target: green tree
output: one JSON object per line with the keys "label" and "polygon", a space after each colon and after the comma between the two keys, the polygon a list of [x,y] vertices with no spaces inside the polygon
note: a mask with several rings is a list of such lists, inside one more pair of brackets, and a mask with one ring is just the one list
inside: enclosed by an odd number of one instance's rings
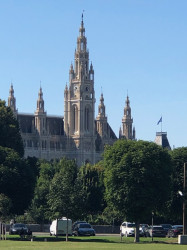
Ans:
{"label": "green tree", "polygon": [[38,164],[40,164],[39,178],[38,178],[35,189],[34,194],[31,205],[28,212],[35,222],[43,224],[44,223],[48,223],[51,215],[50,209],[48,203],[48,198],[51,182],[53,178],[56,171],[56,169],[53,163],[45,162],[46,161],[42,161]]}
{"label": "green tree", "polygon": [[139,225],[141,221],[146,221],[149,217],[152,211],[160,213],[165,210],[165,204],[168,199],[170,188],[171,161],[169,153],[161,147],[153,143],[142,141],[119,140],[112,147],[107,147],[104,153],[105,178],[106,194],[106,199],[109,206],[115,210],[120,212],[122,218],[126,218],[128,220],[136,223],[136,231],[135,242],[139,241]]}
{"label": "green tree", "polygon": [[86,198],[84,206],[86,216],[87,215],[93,215],[102,212],[105,206],[104,197],[104,169],[101,162],[100,162],[95,165],[86,164],[79,169],[79,177],[81,181],[83,189],[85,192]]}
{"label": "green tree", "polygon": [[64,158],[62,159],[61,159],[59,163],[60,167],[60,171],[55,174],[53,179],[52,180],[49,193],[49,198],[48,203],[52,212],[53,216],[53,218],[58,218],[64,216],[68,217],[66,218],[76,219],[80,217],[82,213],[83,203],[85,199],[84,197],[84,193],[82,189],[82,186],[77,174],[78,174],[78,169],[76,163],[72,160],[67,160]]}
{"label": "green tree", "polygon": [[1,193],[0,194],[0,217],[1,219],[6,217],[9,213],[12,206],[12,202],[10,198],[5,195]]}
{"label": "green tree", "polygon": [[0,100],[0,146],[14,149],[22,158],[24,154],[24,149],[22,140],[19,129],[19,125],[18,122],[14,116],[12,111],[10,107],[8,107],[5,105],[5,101]]}
{"label": "green tree", "polygon": [[181,196],[179,196],[178,191],[182,191],[183,193],[184,172],[184,163],[187,163],[187,147],[182,147],[173,150],[170,152],[172,159],[172,161],[173,169],[171,177],[172,176],[171,181],[172,179],[171,194],[171,198],[169,202],[169,209],[167,214],[168,218],[173,220],[174,223],[178,223],[182,221],[182,205],[183,201]]}
{"label": "green tree", "polygon": [[33,195],[33,193],[35,182],[35,176],[32,170],[28,164],[27,163],[25,159],[20,158],[20,157],[17,152],[16,153],[13,149],[2,147],[0,145],[0,187],[1,193],[2,193],[11,199],[12,203],[12,205],[11,212],[15,214],[19,214],[23,213],[25,209],[27,209],[29,205]]}

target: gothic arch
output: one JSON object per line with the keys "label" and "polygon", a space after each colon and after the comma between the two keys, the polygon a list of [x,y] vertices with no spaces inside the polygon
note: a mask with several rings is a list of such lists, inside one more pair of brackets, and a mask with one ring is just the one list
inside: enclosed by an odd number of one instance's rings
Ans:
{"label": "gothic arch", "polygon": [[72,122],[73,126],[73,129],[74,133],[78,131],[78,109],[77,105],[73,105],[73,122],[72,120],[73,124]]}
{"label": "gothic arch", "polygon": [[90,105],[86,105],[84,111],[84,127],[85,131],[90,131],[91,127],[91,109]]}

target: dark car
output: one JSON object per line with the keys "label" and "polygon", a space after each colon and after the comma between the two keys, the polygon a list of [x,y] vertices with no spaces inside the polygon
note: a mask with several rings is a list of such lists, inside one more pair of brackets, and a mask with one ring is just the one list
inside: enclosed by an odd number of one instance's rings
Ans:
{"label": "dark car", "polygon": [[29,230],[25,224],[21,223],[16,223],[12,225],[11,226],[9,230],[9,234],[18,235],[25,234],[25,235],[29,233]]}
{"label": "dark car", "polygon": [[159,225],[160,226],[158,226],[154,225],[156,226],[151,226],[147,229],[146,236],[151,237],[166,237],[166,232],[163,228],[163,227]]}
{"label": "dark car", "polygon": [[183,233],[183,225],[175,225],[173,226],[172,227],[172,228],[168,230],[167,237],[176,237],[181,234]]}
{"label": "dark car", "polygon": [[140,224],[140,236],[145,236],[146,238],[146,233],[149,227],[149,225],[147,224]]}
{"label": "dark car", "polygon": [[83,223],[88,223],[85,221],[77,221],[75,222],[74,222],[72,226],[72,230],[74,231],[74,229],[76,226],[77,225]]}
{"label": "dark car", "polygon": [[172,225],[170,224],[161,224],[161,225],[166,232],[167,235],[168,231],[168,230],[172,228]]}
{"label": "dark car", "polygon": [[77,224],[74,228],[73,233],[73,235],[78,236],[95,236],[95,231],[89,223],[79,223],[81,224]]}

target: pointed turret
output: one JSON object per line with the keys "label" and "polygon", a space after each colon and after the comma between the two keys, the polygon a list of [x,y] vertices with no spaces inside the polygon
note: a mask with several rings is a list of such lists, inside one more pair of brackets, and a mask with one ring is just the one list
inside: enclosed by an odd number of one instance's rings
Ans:
{"label": "pointed turret", "polygon": [[107,131],[107,118],[105,112],[105,107],[104,102],[103,93],[101,93],[100,102],[100,103],[98,107],[98,116],[96,117],[97,125],[97,132],[101,135],[99,136],[104,137],[106,135]]}
{"label": "pointed turret", "polygon": [[69,82],[71,82],[74,77],[74,71],[72,62],[70,67],[69,74]]}
{"label": "pointed turret", "polygon": [[93,66],[91,61],[91,63],[89,72],[89,76],[90,80],[94,81],[94,71]]}
{"label": "pointed turret", "polygon": [[105,117],[105,108],[103,94],[101,94],[100,101],[100,103],[98,107],[98,116],[101,117]]}
{"label": "pointed turret", "polygon": [[122,119],[122,132],[121,137],[128,139],[132,139],[131,140],[135,139],[135,130],[134,128],[132,132],[132,128],[133,120],[131,117],[131,112],[130,101],[128,95],[127,95],[125,108],[124,109],[124,115]]}
{"label": "pointed turret", "polygon": [[35,114],[35,124],[36,130],[37,130],[39,134],[44,135],[46,132],[46,112],[44,110],[44,104],[42,88],[40,86],[39,94],[38,92],[37,108]]}
{"label": "pointed turret", "polygon": [[44,105],[43,94],[41,86],[38,94],[37,107],[37,112],[44,112]]}
{"label": "pointed turret", "polygon": [[12,110],[15,116],[17,115],[16,104],[16,98],[14,96],[14,90],[12,82],[11,84],[11,88],[10,86],[8,101],[8,105]]}
{"label": "pointed turret", "polygon": [[80,34],[81,37],[85,36],[85,31],[83,19],[83,13],[82,16],[81,25],[79,30]]}

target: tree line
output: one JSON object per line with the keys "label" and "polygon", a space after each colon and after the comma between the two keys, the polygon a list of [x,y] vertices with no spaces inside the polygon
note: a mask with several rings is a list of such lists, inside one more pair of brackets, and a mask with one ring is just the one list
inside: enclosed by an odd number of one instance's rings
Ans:
{"label": "tree line", "polygon": [[86,220],[95,224],[114,224],[118,225],[124,220],[135,222],[137,226],[141,223],[150,223],[151,219],[151,214],[154,213],[157,222],[182,223],[182,200],[178,193],[179,190],[183,190],[183,166],[187,159],[187,147],[178,148],[171,151],[166,150],[152,142],[141,141],[119,140],[115,142],[113,146],[106,146],[103,156],[103,160],[94,165],[88,164],[82,166],[78,168],[75,160],[70,160],[63,158],[59,160],[50,161],[40,160],[33,157],[23,158],[24,153],[24,149],[19,129],[19,125],[10,108],[6,106],[5,102],[0,100],[0,218],[6,220],[12,217],[18,216],[26,222],[41,223],[48,223],[53,219],[65,216],[74,220]]}

